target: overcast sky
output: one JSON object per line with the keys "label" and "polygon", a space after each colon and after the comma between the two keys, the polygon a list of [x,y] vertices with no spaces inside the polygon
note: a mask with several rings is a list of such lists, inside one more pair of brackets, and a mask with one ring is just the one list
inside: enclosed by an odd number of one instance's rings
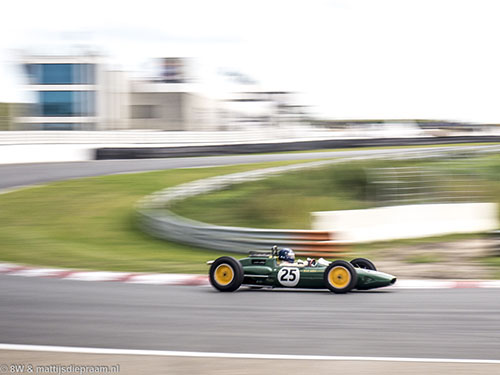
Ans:
{"label": "overcast sky", "polygon": [[202,75],[210,76],[219,68],[237,70],[255,79],[265,88],[275,90],[288,90],[301,92],[302,103],[310,105],[313,113],[330,118],[426,118],[500,123],[500,36],[500,1],[420,0],[351,0],[347,1],[297,0],[233,1],[219,0],[136,1],[86,0],[61,1],[55,0],[15,0],[3,5],[3,16],[0,25],[0,101],[17,101],[25,98],[17,88],[20,70],[15,67],[13,50],[50,48],[57,53],[57,45],[89,44],[108,54],[117,67],[138,71],[146,69],[151,58],[165,56],[185,56],[194,58]]}

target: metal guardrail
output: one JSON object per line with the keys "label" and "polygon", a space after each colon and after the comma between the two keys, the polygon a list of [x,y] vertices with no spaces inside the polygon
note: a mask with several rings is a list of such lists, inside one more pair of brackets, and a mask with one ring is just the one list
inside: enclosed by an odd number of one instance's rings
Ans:
{"label": "metal guardrail", "polygon": [[[353,157],[347,157],[250,171],[208,178],[180,185],[157,192],[142,199],[137,205],[140,227],[146,232],[155,237],[185,244],[206,248],[238,253],[248,253],[248,251],[268,249],[275,244],[285,247],[292,247],[300,256],[313,256],[332,257],[343,251],[342,243],[333,237],[331,232],[325,231],[282,229],[270,229],[218,226],[188,219],[177,215],[168,209],[174,202],[194,196],[221,189],[233,184],[263,179],[283,173],[288,172],[321,167],[332,164],[358,160],[377,159],[395,159],[400,160],[451,157],[457,157],[464,154],[464,149],[457,147],[448,147],[436,149],[388,150],[378,151],[373,154]],[[500,151],[500,145],[492,146],[472,146],[468,147],[466,154],[496,152]]]}
{"label": "metal guardrail", "polygon": [[141,211],[141,225],[144,230],[155,237],[205,248],[215,249],[228,252],[245,253],[251,250],[269,249],[276,244],[286,247],[292,247],[298,255],[304,255],[328,257],[340,250],[338,241],[332,240],[328,231],[263,229],[228,227],[215,226],[185,219],[174,214],[170,211],[157,215],[153,212]]}
{"label": "metal guardrail", "polygon": [[332,239],[329,231],[265,229],[216,226],[184,218],[173,213],[167,208],[175,202],[193,196],[221,189],[232,184],[258,180],[286,172],[312,168],[317,168],[330,164],[342,162],[339,160],[327,160],[300,164],[262,169],[214,177],[195,181],[154,193],[138,202],[138,212],[140,225],[143,230],[153,236],[159,238],[196,246],[224,251],[240,253],[246,253],[251,250],[258,250],[267,249],[275,244],[291,247],[300,255],[322,256],[327,257],[339,251],[338,242]]}

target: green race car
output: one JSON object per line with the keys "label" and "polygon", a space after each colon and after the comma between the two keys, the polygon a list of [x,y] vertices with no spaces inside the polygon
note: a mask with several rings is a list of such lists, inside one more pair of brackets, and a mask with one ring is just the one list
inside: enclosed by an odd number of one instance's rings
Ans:
{"label": "green race car", "polygon": [[397,281],[395,276],[377,271],[373,263],[366,258],[358,258],[351,261],[338,260],[331,262],[321,259],[317,261],[309,258],[305,261],[295,261],[295,256],[292,250],[287,248],[278,249],[275,245],[271,252],[250,252],[249,257],[238,260],[232,257],[224,256],[206,263],[210,265],[209,277],[211,285],[218,290],[230,292],[237,290],[241,285],[257,288],[267,287],[274,288],[300,288],[317,289],[326,288],[335,293],[345,293],[354,289],[361,290],[367,290],[392,285]]}

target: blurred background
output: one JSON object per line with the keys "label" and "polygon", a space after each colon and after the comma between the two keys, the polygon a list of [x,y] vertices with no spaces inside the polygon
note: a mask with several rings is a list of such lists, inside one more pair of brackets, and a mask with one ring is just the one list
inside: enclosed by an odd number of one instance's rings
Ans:
{"label": "blurred background", "polygon": [[[500,115],[496,103],[499,55],[493,47],[499,30],[494,18],[497,4],[493,1],[446,1],[401,2],[390,0],[374,3],[367,1],[319,1],[309,4],[299,1],[259,1],[241,4],[218,0],[209,4],[193,0],[184,2],[128,1],[102,3],[94,0],[78,3],[76,12],[63,1],[52,0],[47,2],[21,1],[9,5],[8,13],[1,25],[2,39],[0,46],[0,100],[3,104],[2,129],[27,130],[105,130],[128,129],[181,130],[221,130],[294,123],[346,126],[345,120],[364,120],[362,130],[383,120],[426,120],[450,123],[498,124]],[[413,125],[406,132],[418,132]],[[183,109],[174,108],[182,100]]]}

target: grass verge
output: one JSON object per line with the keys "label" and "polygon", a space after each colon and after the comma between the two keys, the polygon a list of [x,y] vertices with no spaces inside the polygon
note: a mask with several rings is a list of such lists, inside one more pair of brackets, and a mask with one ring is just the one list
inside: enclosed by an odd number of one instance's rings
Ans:
{"label": "grass verge", "polygon": [[[288,228],[305,229],[310,228],[310,213],[316,211],[344,210],[374,207],[377,203],[377,192],[372,190],[373,184],[369,184],[369,172],[375,168],[419,166],[433,169],[437,176],[432,186],[425,186],[426,193],[432,194],[446,191],[449,199],[463,202],[463,190],[455,185],[455,181],[460,181],[461,186],[470,184],[471,190],[480,189],[480,198],[500,204],[500,155],[492,155],[471,160],[467,159],[447,161],[387,161],[379,160],[336,164],[320,169],[298,171],[263,180],[239,184],[230,188],[195,197],[179,202],[172,208],[177,214],[197,220],[222,225],[274,228]],[[455,241],[463,239],[480,238],[484,235],[478,232],[468,234],[457,234],[438,237],[355,245],[349,249],[352,254],[377,259],[377,255],[380,251],[396,247]],[[441,261],[440,257],[417,254],[405,261],[412,264],[437,263]],[[485,264],[500,268],[500,261],[484,260]]]}
{"label": "grass verge", "polygon": [[[194,197],[179,202],[172,208],[175,213],[201,221],[221,225],[229,225],[270,228],[288,228],[305,229],[310,228],[310,213],[317,211],[346,210],[368,208],[380,205],[380,192],[385,190],[381,183],[387,184],[386,191],[395,187],[388,182],[377,180],[377,184],[371,182],[373,170],[390,167],[412,167],[419,166],[432,169],[435,176],[432,184],[419,186],[419,181],[410,186],[425,199],[430,195],[439,199],[445,190],[447,202],[463,202],[465,197],[463,189],[468,187],[472,190],[477,189],[476,195],[481,199],[487,197],[489,201],[500,203],[500,155],[479,158],[473,163],[464,160],[464,165],[442,161],[415,161],[373,160],[334,164],[324,168],[293,172],[263,180],[239,184],[229,188]],[[461,184],[455,187],[457,181]]]}
{"label": "grass verge", "polygon": [[141,232],[136,226],[134,204],[142,197],[155,191],[194,180],[219,175],[273,166],[298,163],[294,161],[266,163],[222,167],[181,169],[134,174],[124,174],[64,181],[17,191],[0,196],[0,261],[54,267],[124,271],[177,273],[207,273],[205,262],[225,253],[191,247],[155,239]]}
{"label": "grass verge", "polygon": [[[226,254],[154,239],[137,229],[135,219],[134,204],[143,196],[164,188],[207,177],[305,161],[291,161],[208,168],[181,169],[80,179],[54,183],[44,186],[25,189],[0,196],[0,261],[55,267],[125,271],[206,273],[205,261]],[[174,211],[188,217],[217,224],[255,227],[308,228],[310,211],[362,208],[371,206],[370,193],[366,183],[366,169],[378,165],[379,161],[335,165],[326,169],[297,172],[261,181],[242,184],[214,193],[186,200],[175,206]],[[487,172],[490,194],[500,203],[500,157],[488,157],[483,160],[481,166]],[[386,243],[360,245],[352,248],[356,255],[370,256],[377,253],[377,249],[387,247]],[[495,258],[487,262],[500,265]],[[477,235],[459,235],[465,239]],[[452,236],[434,240],[449,240]],[[397,241],[403,245],[407,241]]]}

